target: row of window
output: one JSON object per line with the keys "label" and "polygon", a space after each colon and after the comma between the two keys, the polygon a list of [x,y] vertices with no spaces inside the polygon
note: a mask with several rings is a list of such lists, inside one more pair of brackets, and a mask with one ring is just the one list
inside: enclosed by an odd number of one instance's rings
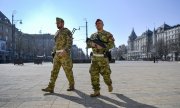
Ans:
{"label": "row of window", "polygon": [[177,38],[180,34],[179,32],[179,34],[167,35],[169,36],[165,35],[157,35],[157,39],[162,38],[163,39],[167,38],[168,39],[173,39]]}
{"label": "row of window", "polygon": [[7,29],[9,28],[2,26],[4,25],[0,25],[0,31],[3,31],[7,33],[11,31],[11,29]]}
{"label": "row of window", "polygon": [[160,37],[166,36],[178,34],[180,33],[180,28],[175,29],[177,30],[170,30],[163,33],[162,33],[156,35]]}
{"label": "row of window", "polygon": [[8,36],[6,36],[0,35],[0,40],[8,41],[6,40],[8,40]]}
{"label": "row of window", "polygon": [[160,37],[162,36],[157,36],[157,40],[162,39],[164,40],[177,39],[180,34],[178,35],[177,35],[173,34],[175,35],[166,36]]}
{"label": "row of window", "polygon": [[180,29],[178,28],[174,29],[173,29],[166,32],[168,34],[166,35],[171,35],[176,33],[180,33]]}
{"label": "row of window", "polygon": [[[129,53],[128,56],[141,56],[139,57],[147,56],[147,54],[142,52],[138,52],[134,53]],[[149,56],[151,55],[149,54],[148,54]]]}

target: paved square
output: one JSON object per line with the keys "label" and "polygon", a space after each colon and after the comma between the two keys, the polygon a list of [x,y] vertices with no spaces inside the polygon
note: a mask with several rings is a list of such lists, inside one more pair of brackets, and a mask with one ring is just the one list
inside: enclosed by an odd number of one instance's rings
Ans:
{"label": "paved square", "polygon": [[66,91],[68,84],[67,80],[64,73],[62,69],[60,71],[59,76],[57,80],[55,89],[55,93],[51,94],[42,92],[41,89],[47,86],[48,82],[49,82],[50,72],[52,68],[52,63],[43,63],[43,65],[35,65],[31,63],[27,63],[23,66],[15,66],[12,64],[0,64],[0,108],[180,108],[180,63],[176,62],[160,62],[155,64],[152,62],[145,62],[141,61],[137,62],[122,61],[111,64],[113,85],[114,89],[112,93],[108,93],[107,87],[103,81],[101,76],[101,96],[97,98],[92,98],[88,96],[92,91],[90,80],[89,70],[90,64],[75,64],[73,69],[76,83],[76,90],[72,92]]}

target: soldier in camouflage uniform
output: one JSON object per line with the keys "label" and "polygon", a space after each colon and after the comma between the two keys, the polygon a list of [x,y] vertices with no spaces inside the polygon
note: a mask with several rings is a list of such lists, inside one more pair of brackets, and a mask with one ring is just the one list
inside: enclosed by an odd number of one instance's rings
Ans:
{"label": "soldier in camouflage uniform", "polygon": [[74,78],[72,68],[73,67],[72,60],[70,56],[70,51],[72,44],[72,40],[73,40],[71,31],[69,29],[65,28],[64,27],[64,20],[60,18],[57,17],[56,20],[57,28],[60,29],[56,32],[55,37],[55,46],[53,52],[55,52],[55,54],[53,60],[53,68],[51,72],[51,75],[49,84],[47,88],[41,90],[43,91],[53,93],[54,91],[55,83],[58,76],[59,71],[61,66],[62,66],[65,72],[67,78],[69,82],[69,89],[68,87],[67,91],[71,91],[74,90]]}
{"label": "soldier in camouflage uniform", "polygon": [[[109,51],[110,49],[114,47],[114,39],[112,34],[104,30],[103,29],[103,25],[104,27],[103,21],[101,19],[97,19],[96,23],[97,32],[91,35],[90,40],[88,40],[86,41],[87,45],[88,48],[92,48],[93,53],[91,66],[89,71],[90,73],[92,86],[93,86],[94,91],[95,92],[90,95],[91,97],[95,97],[100,95],[100,83],[99,79],[100,77],[100,73],[103,77],[104,81],[108,87],[109,92],[112,92],[113,88],[112,85],[112,81],[110,77],[111,71],[109,64],[109,61],[105,54],[105,52]],[[100,46],[92,41],[89,41],[97,38],[98,38],[104,43],[106,47],[104,48]]]}

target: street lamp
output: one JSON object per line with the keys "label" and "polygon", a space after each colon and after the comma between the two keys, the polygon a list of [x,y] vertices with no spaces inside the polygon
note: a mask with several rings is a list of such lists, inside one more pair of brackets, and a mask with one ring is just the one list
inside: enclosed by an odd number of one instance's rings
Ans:
{"label": "street lamp", "polygon": [[[85,22],[85,26],[79,26],[79,30],[78,28],[79,31],[81,27],[86,27],[86,40],[88,37],[88,27],[87,23],[88,23],[86,18],[84,18]],[[89,58],[88,55],[88,48],[86,46],[86,58],[88,59]]]}
{"label": "street lamp", "polygon": [[15,23],[13,22],[20,22],[18,23],[22,24],[22,20],[14,20],[14,16],[16,13],[15,9],[12,13],[12,56],[11,56],[12,58],[12,62],[14,62],[15,46]]}
{"label": "street lamp", "polygon": [[18,53],[18,59],[22,58],[21,57],[20,54],[21,56],[21,51],[22,39],[22,33],[20,28],[18,32],[19,34],[20,35],[18,39],[18,45],[17,43],[18,47],[18,51],[17,49]]}
{"label": "street lamp", "polygon": [[[87,24],[87,22],[88,24],[87,19],[85,19],[86,23],[86,40],[88,37],[88,28]],[[86,46],[86,54],[87,60],[89,58],[88,55],[88,48]]]}
{"label": "street lamp", "polygon": [[76,30],[80,30],[80,26],[79,29],[73,28],[72,32],[72,36],[74,34]]}

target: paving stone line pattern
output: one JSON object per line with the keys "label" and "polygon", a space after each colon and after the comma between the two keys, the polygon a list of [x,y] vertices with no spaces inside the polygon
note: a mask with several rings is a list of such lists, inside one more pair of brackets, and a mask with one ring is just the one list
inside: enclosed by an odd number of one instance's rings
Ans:
{"label": "paving stone line pattern", "polygon": [[53,94],[42,92],[41,89],[46,87],[49,81],[50,74],[52,67],[52,63],[44,63],[41,65],[36,65],[32,63],[25,63],[24,66],[20,66],[11,64],[0,64],[0,108],[180,108],[180,63],[176,62],[163,62],[155,63],[147,61],[118,61],[114,64],[111,64],[112,73],[111,78],[112,76],[113,85],[114,89],[112,93],[109,93],[107,87],[103,81],[102,77],[100,78],[101,92],[101,96],[96,98],[89,97],[89,94],[93,92],[90,80],[90,76],[89,71],[90,64],[74,64],[73,68],[75,79],[75,86],[76,90],[71,92],[65,91],[68,87],[68,83],[63,70],[61,68],[58,78],[56,82],[55,91]]}

